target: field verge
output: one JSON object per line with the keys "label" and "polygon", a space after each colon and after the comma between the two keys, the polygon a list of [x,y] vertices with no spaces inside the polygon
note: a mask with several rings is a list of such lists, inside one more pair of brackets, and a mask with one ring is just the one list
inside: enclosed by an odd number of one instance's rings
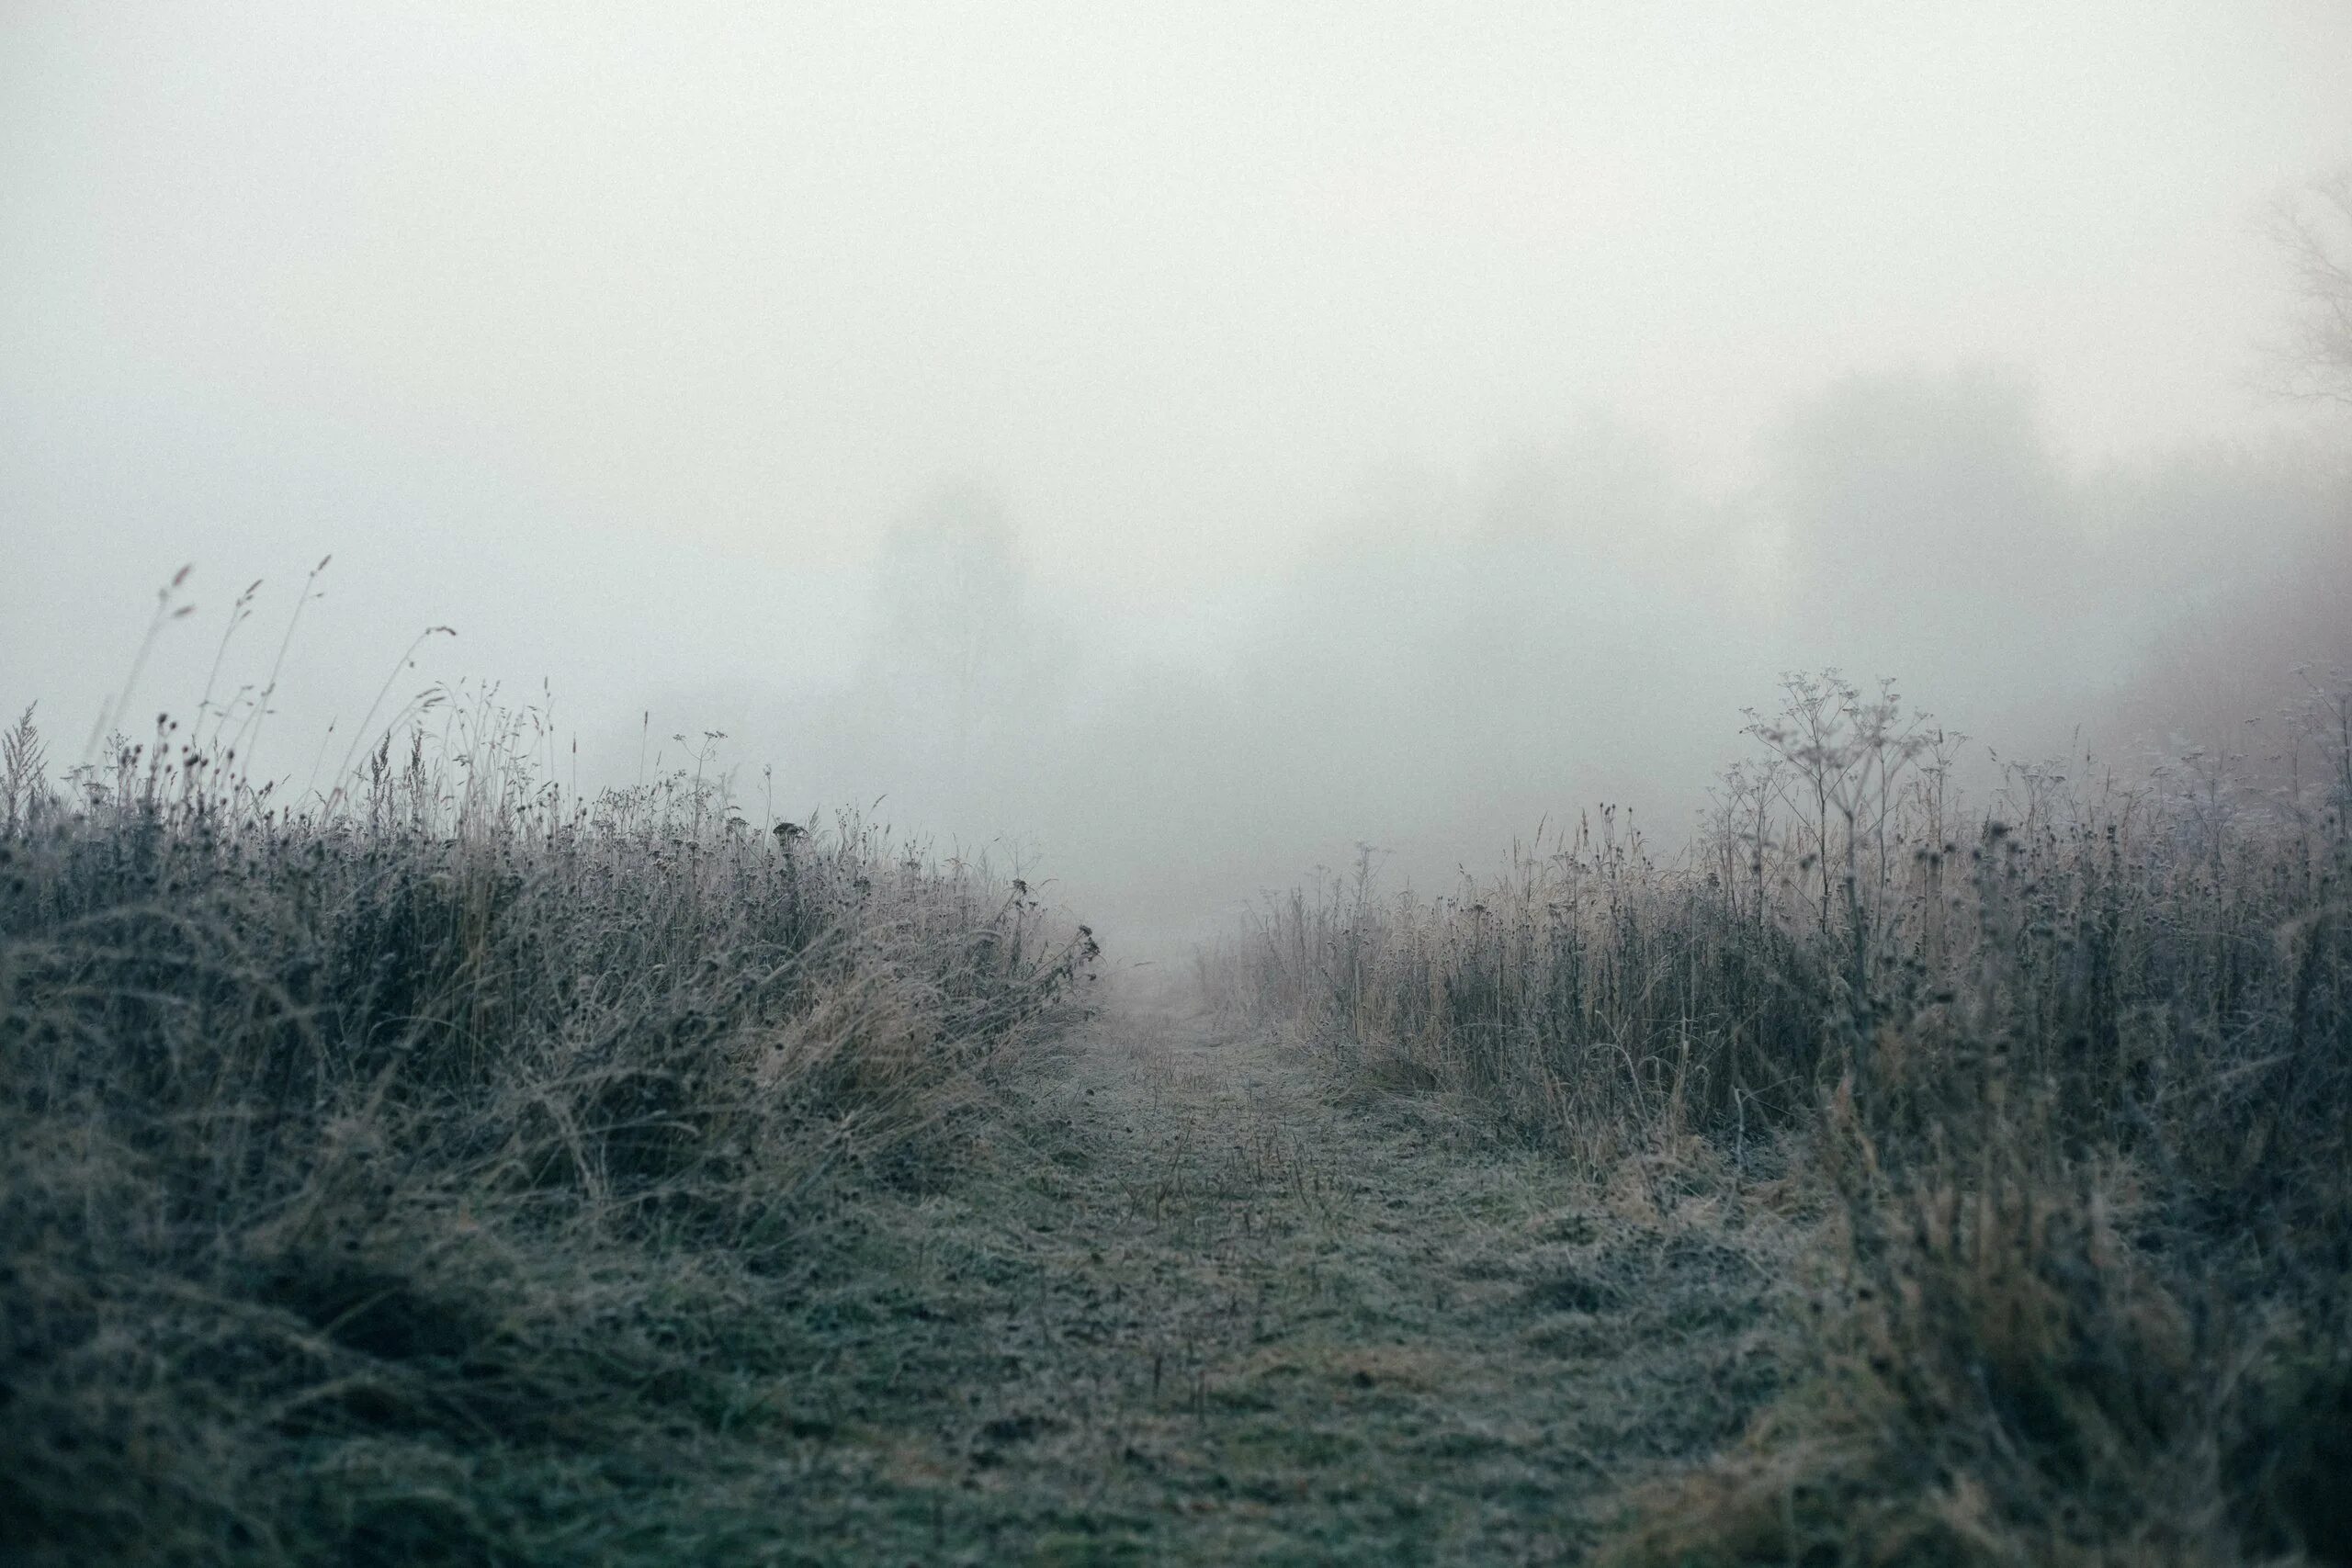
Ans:
{"label": "field verge", "polygon": [[458,757],[387,744],[345,790],[309,811],[283,809],[234,778],[232,759],[157,735],[52,791],[29,720],[10,736],[0,787],[0,1550],[28,1562],[712,1561],[775,1532],[775,1499],[748,1491],[790,1420],[774,1389],[811,1373],[794,1352],[809,1291],[865,1198],[950,1180],[997,1076],[1078,1009],[1095,950],[1083,931],[1056,928],[1023,885],[902,849],[854,820],[756,829],[687,775],[580,803],[534,781],[507,727]]}

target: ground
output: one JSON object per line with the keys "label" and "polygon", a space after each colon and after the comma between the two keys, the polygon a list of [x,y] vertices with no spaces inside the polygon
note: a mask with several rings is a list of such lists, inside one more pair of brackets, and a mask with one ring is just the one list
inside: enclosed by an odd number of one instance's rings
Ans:
{"label": "ground", "polygon": [[1307,1052],[1167,1014],[1099,1020],[1046,1068],[1023,1077],[956,1180],[928,1195],[878,1194],[851,1211],[854,1235],[806,1301],[804,1378],[749,1393],[788,1438],[771,1498],[792,1529],[758,1554],[775,1560],[915,1562],[1549,1562],[1588,1551],[1628,1484],[1730,1441],[1785,1375],[1787,1227],[1737,1192],[1680,1200],[1634,1174],[1597,1186],[1536,1151],[1510,1146],[1436,1097],[1349,1091]]}

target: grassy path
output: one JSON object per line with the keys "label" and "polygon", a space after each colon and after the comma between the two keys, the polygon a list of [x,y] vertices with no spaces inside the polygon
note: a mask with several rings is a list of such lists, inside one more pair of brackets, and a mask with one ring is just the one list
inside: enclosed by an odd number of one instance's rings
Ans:
{"label": "grassy path", "polygon": [[1668,1218],[1640,1191],[1612,1203],[1531,1153],[1502,1149],[1429,1100],[1349,1101],[1294,1054],[1174,1020],[1114,1018],[1027,1091],[1027,1101],[948,1193],[865,1205],[847,1265],[808,1302],[810,1379],[782,1393],[795,1459],[781,1487],[803,1531],[781,1557],[885,1562],[1516,1562],[1576,1559],[1620,1485],[1730,1439],[1776,1380],[1774,1227],[1687,1201]]}

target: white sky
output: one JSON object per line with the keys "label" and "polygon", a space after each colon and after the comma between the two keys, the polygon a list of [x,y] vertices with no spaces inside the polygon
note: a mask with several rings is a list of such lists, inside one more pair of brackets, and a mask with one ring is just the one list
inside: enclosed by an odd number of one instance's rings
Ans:
{"label": "white sky", "polygon": [[468,669],[568,682],[572,708],[634,710],[645,686],[821,669],[849,643],[878,532],[942,476],[976,475],[1002,488],[1045,586],[1110,615],[1178,622],[1299,557],[1371,475],[1408,467],[1455,472],[1602,409],[1652,435],[1693,485],[1728,493],[1749,482],[1756,442],[1791,402],[1852,371],[1989,361],[2029,377],[2066,452],[2085,464],[2193,439],[2245,437],[2290,416],[2245,389],[2252,345],[2280,321],[2284,279],[2255,221],[2267,201],[2352,156],[2352,6],[2332,0],[2022,0],[1996,4],[1159,5],[48,5],[17,0],[0,18],[0,696],[86,705],[126,659],[152,585],[190,558],[215,609],[254,575],[285,589],[333,549],[338,607],[317,645],[363,696],[414,626],[459,621]]}

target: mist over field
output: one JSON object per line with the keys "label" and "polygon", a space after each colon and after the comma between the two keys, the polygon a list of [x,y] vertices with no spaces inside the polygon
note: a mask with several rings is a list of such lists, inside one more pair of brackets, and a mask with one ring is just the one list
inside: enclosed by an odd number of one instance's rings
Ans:
{"label": "mist over field", "polygon": [[1130,954],[1182,943],[1256,897],[1376,846],[1391,880],[1426,887],[1599,802],[1625,807],[1670,849],[1784,669],[1879,677],[2007,757],[2097,755],[2124,769],[2188,745],[2223,748],[2308,665],[2351,658],[2352,486],[2340,408],[2278,395],[2301,287],[2275,219],[2352,152],[2352,20],[2328,4],[2002,6],[1939,17],[1848,6],[1161,9],[1125,18],[1082,7],[525,12],[191,6],[147,15],[18,8],[0,31],[0,696],[81,741],[131,666],[155,588],[184,562],[197,569],[127,710],[193,709],[238,592],[263,580],[215,695],[265,682],[308,568],[334,555],[288,650],[260,765],[318,789],[390,673],[394,703],[440,682],[553,710],[554,754],[591,786],[673,766],[709,730],[751,815],[869,805],[901,829],[1037,870]]}
{"label": "mist over field", "polygon": [[402,1564],[1591,1563],[1596,1568],[2352,1568],[2352,6],[2340,0],[1627,0],[1201,4],[17,1],[0,6],[0,1562],[37,1568]]}

